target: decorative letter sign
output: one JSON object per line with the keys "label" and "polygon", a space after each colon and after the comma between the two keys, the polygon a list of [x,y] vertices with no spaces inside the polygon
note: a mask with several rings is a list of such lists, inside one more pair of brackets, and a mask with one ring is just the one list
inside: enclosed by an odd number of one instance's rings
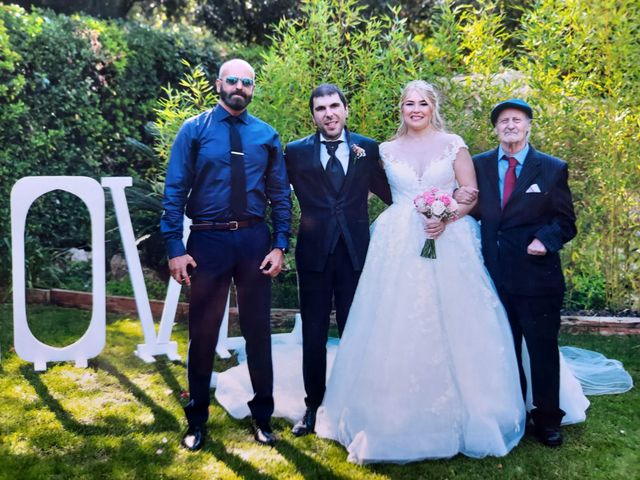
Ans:
{"label": "decorative letter sign", "polygon": [[[154,362],[154,356],[163,354],[172,360],[179,360],[176,343],[170,339],[182,285],[170,278],[158,333],[154,324],[125,194],[125,188],[132,185],[132,177],[106,177],[101,179],[102,185],[89,177],[57,176],[39,177],[25,177],[15,183],[11,195],[11,211],[13,283],[14,339],[16,351],[21,358],[34,364],[35,370],[45,370],[48,361],[74,361],[78,367],[86,367],[88,359],[97,356],[103,349],[106,337],[105,240],[104,224],[105,214],[105,203],[103,187],[110,189],[125,253],[129,273],[134,292],[137,310],[143,329],[144,343],[138,345],[135,354],[145,362]],[[25,257],[24,245],[26,218],[31,205],[40,196],[53,190],[63,190],[78,196],[88,207],[91,219],[93,307],[91,322],[86,332],[77,342],[62,348],[49,346],[39,341],[29,329],[26,312]],[[230,356],[229,350],[244,347],[244,339],[240,337],[228,337],[229,298],[215,351],[223,359]],[[300,336],[301,321],[297,314],[295,330],[290,334],[273,334],[274,339],[289,341]],[[185,244],[190,231],[190,219],[184,218],[183,240]],[[217,374],[213,373],[211,384],[215,386]]]}
{"label": "decorative letter sign", "polygon": [[[73,177],[58,176],[54,177],[25,177],[16,182],[11,193],[11,217],[13,286],[14,341],[16,352],[22,359],[34,363],[35,370],[45,370],[47,361],[74,361],[78,367],[86,367],[88,359],[97,356],[104,347],[106,336],[105,277],[105,257],[104,224],[105,208],[104,193],[99,183],[89,177]],[[53,347],[40,342],[32,333],[27,323],[25,293],[25,227],[27,214],[33,202],[42,195],[55,190],[63,190],[75,195],[84,201],[90,213],[92,238],[92,278],[93,300],[91,321],[87,330],[82,337],[72,344],[61,348]]]}
{"label": "decorative letter sign", "polygon": [[170,284],[168,293],[164,308],[158,337],[156,333],[143,274],[125,195],[124,189],[132,185],[132,177],[112,177],[110,178],[102,178],[102,185],[111,190],[111,194],[114,205],[130,278],[133,288],[138,314],[142,324],[145,343],[138,346],[135,354],[147,363],[154,361],[153,355],[166,354],[172,361],[181,359],[177,352],[177,343],[169,341],[180,292],[180,285],[174,281],[178,288]]}

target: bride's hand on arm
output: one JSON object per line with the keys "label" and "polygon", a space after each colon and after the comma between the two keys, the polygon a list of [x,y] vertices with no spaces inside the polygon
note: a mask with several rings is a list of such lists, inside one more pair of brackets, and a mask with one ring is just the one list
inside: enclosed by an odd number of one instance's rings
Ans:
{"label": "bride's hand on arm", "polygon": [[[477,193],[477,181],[473,162],[467,148],[461,148],[458,152],[453,166],[457,184],[463,186],[468,190],[475,190]],[[461,217],[469,213],[473,209],[477,202],[477,196],[470,201],[463,203],[459,203],[458,216]]]}
{"label": "bride's hand on arm", "polygon": [[478,190],[477,188],[470,187],[465,185],[458,188],[454,190],[453,198],[460,204],[471,204],[477,200]]}

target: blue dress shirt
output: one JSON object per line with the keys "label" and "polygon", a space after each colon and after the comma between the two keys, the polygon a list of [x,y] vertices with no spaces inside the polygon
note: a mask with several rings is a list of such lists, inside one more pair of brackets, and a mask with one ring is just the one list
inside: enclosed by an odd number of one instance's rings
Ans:
{"label": "blue dress shirt", "polygon": [[[502,205],[504,184],[504,180],[508,166],[508,161],[504,158],[506,154],[501,144],[498,149],[498,164],[499,186],[500,202]],[[525,147],[517,153],[507,155],[515,158],[518,163],[516,167],[516,178],[518,178],[522,169],[525,160],[530,148],[528,142]]]}
{"label": "blue dress shirt", "polygon": [[290,188],[278,133],[271,126],[244,111],[239,117],[240,121],[237,125],[242,140],[245,163],[247,198],[247,208],[242,218],[232,218],[230,199],[231,191],[231,164],[229,123],[224,120],[231,115],[219,105],[184,122],[173,143],[166,177],[163,203],[164,211],[160,224],[170,258],[185,254],[186,250],[182,242],[184,213],[195,222],[212,221],[222,222],[258,217],[265,218],[267,203],[271,205],[273,248],[287,248],[291,222],[291,207]]}

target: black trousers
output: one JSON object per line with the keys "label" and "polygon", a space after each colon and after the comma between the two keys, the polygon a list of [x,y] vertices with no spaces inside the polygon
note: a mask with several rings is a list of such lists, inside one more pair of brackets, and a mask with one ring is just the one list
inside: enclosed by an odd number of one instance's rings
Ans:
{"label": "black trousers", "polygon": [[306,394],[305,402],[308,408],[317,409],[322,402],[326,386],[326,346],[333,300],[335,301],[336,313],[336,320],[340,336],[342,335],[361,272],[354,270],[344,241],[340,238],[333,253],[329,256],[325,270],[321,272],[305,271],[298,270],[300,304],[302,320],[303,350],[303,376]]}
{"label": "black trousers", "polygon": [[[542,296],[528,296],[516,295],[500,290],[500,298],[506,310],[512,331],[523,396],[526,400],[527,388],[531,388],[534,408],[531,414],[535,424],[542,427],[558,427],[564,414],[559,405],[560,377],[559,360],[558,334],[560,325],[560,311],[564,295]],[[531,385],[528,387],[522,363],[522,338],[525,340],[530,359],[531,375]]]}
{"label": "black trousers", "polygon": [[260,271],[259,266],[270,247],[270,233],[266,224],[262,222],[249,227],[231,231],[193,231],[189,238],[187,249],[198,265],[192,273],[189,318],[188,377],[190,393],[190,403],[184,408],[190,426],[207,423],[210,400],[210,381],[213,367],[214,355],[231,280],[236,284],[240,327],[246,342],[247,363],[255,395],[249,404],[253,417],[259,424],[269,421],[274,409],[270,319],[271,279]]}

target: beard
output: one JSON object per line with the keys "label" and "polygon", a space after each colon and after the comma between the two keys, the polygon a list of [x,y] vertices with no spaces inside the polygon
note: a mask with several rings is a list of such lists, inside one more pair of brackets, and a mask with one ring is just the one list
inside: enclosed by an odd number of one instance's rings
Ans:
{"label": "beard", "polygon": [[233,110],[238,111],[243,111],[248,105],[252,100],[252,95],[247,95],[240,91],[226,92],[223,88],[220,91],[220,97],[224,104]]}

